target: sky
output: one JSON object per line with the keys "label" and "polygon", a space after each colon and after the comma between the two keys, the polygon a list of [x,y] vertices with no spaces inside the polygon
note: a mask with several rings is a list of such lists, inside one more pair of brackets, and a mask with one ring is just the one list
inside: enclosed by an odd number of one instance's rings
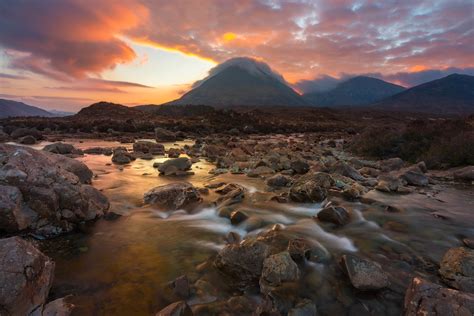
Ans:
{"label": "sky", "polygon": [[193,83],[206,76],[212,68],[230,58],[245,56],[267,63],[300,93],[318,90],[342,80],[358,75],[369,75],[408,87],[439,78],[454,72],[474,75],[474,0],[389,0],[385,1],[309,0],[172,0],[41,0],[1,0],[0,5],[0,98],[12,99],[49,109],[72,111],[101,100],[129,105],[158,104],[175,99],[190,89]]}

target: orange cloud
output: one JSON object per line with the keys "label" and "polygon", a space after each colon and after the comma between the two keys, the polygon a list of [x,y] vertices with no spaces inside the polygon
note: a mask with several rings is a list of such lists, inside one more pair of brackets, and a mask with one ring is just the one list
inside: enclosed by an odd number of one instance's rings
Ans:
{"label": "orange cloud", "polygon": [[412,72],[416,72],[423,71],[427,69],[427,67],[423,65],[415,65],[411,67],[410,66],[410,71]]}

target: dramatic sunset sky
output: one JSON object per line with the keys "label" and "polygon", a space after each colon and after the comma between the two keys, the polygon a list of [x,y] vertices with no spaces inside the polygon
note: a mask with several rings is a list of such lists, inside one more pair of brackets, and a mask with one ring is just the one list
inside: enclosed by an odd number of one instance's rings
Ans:
{"label": "dramatic sunset sky", "polygon": [[189,89],[193,82],[204,77],[211,68],[230,57],[245,56],[254,57],[267,63],[301,93],[328,81],[360,74],[369,74],[407,87],[438,78],[453,72],[474,74],[474,0],[389,1],[301,0],[286,1],[272,0],[85,0],[0,0],[0,98],[13,99],[50,109],[73,110],[100,100],[104,100],[130,105],[155,103],[159,104],[176,98]]}

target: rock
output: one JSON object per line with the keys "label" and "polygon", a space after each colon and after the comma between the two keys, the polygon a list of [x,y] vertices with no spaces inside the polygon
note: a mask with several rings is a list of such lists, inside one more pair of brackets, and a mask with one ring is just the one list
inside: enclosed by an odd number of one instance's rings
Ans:
{"label": "rock", "polygon": [[172,283],[173,290],[174,294],[181,298],[185,299],[189,297],[190,295],[190,290],[189,281],[186,275],[182,275],[174,280]]}
{"label": "rock", "polygon": [[431,315],[455,316],[468,315],[474,315],[474,295],[470,293],[466,293],[451,289],[429,282],[415,276],[407,290],[405,295],[404,306],[406,316]]}
{"label": "rock", "polygon": [[354,182],[354,183],[350,185],[350,187],[344,189],[342,193],[343,197],[347,198],[346,199],[351,201],[354,200],[361,198],[367,191],[365,187],[356,182]]}
{"label": "rock", "polygon": [[176,183],[172,183],[156,187],[145,193],[144,198],[144,202],[148,204],[155,204],[166,207],[176,210],[201,201],[200,195],[197,189],[191,184],[187,182],[178,182]]}
{"label": "rock", "polygon": [[169,159],[162,163],[158,166],[159,173],[167,176],[176,175],[181,175],[183,171],[184,172],[191,169],[192,163],[189,159],[190,158],[183,157],[181,158],[177,158]]}
{"label": "rock", "polygon": [[464,245],[469,248],[474,249],[474,239],[470,238],[464,238],[463,241]]}
{"label": "rock", "polygon": [[347,224],[350,220],[350,216],[346,209],[342,207],[336,206],[330,206],[323,209],[317,214],[317,218],[321,221],[326,222],[330,222],[339,226],[342,226]]}
{"label": "rock", "polygon": [[71,154],[78,155],[83,155],[82,150],[76,149],[73,145],[65,143],[59,142],[47,145],[42,149],[45,151],[57,154],[68,155],[73,155]]}
{"label": "rock", "polygon": [[311,245],[307,240],[300,238],[297,238],[290,240],[288,246],[288,251],[293,260],[297,262],[302,261],[306,260],[305,259],[309,260],[311,256]]}
{"label": "rock", "polygon": [[117,164],[127,164],[134,160],[135,160],[135,158],[132,154],[128,152],[126,148],[122,147],[119,147],[113,150],[112,162],[116,163]]}
{"label": "rock", "polygon": [[0,226],[11,232],[27,229],[34,234],[44,237],[50,237],[73,230],[80,221],[91,220],[102,216],[109,209],[109,203],[106,197],[96,189],[86,184],[91,181],[92,173],[85,165],[78,161],[64,156],[24,147],[8,145],[0,145],[0,156],[5,164],[0,165],[0,178],[2,198],[9,197],[10,201],[0,199],[0,203],[5,207],[1,211],[5,217],[0,217]]}
{"label": "rock", "polygon": [[237,210],[238,211],[233,211],[230,215],[230,219],[232,224],[235,225],[237,225],[244,221],[248,218],[248,215],[244,212]]}
{"label": "rock", "polygon": [[178,148],[170,148],[168,151],[168,157],[173,158],[178,158],[180,156],[181,152],[182,151]]}
{"label": "rock", "polygon": [[461,247],[449,249],[444,256],[440,264],[439,272],[446,283],[459,290],[474,293],[474,250],[469,248]]}
{"label": "rock", "polygon": [[232,183],[227,185],[222,188],[215,191],[216,193],[221,194],[223,195],[217,199],[216,203],[220,205],[221,206],[226,206],[241,202],[245,196],[246,191],[244,187],[238,184],[237,184]]}
{"label": "rock", "polygon": [[26,145],[31,145],[36,144],[37,141],[36,138],[30,135],[29,135],[22,137],[18,139],[18,143]]}
{"label": "rock", "polygon": [[346,272],[351,282],[354,287],[360,290],[378,290],[387,287],[389,284],[388,276],[382,269],[380,265],[372,261],[360,258],[354,255],[347,254],[342,256],[342,263],[344,271]]}
{"label": "rock", "polygon": [[403,160],[399,158],[389,158],[391,159],[382,160],[378,162],[378,166],[382,171],[386,172],[398,170],[402,168],[404,164]]}
{"label": "rock", "polygon": [[466,181],[474,181],[474,166],[468,166],[463,168],[462,168],[455,171],[453,173],[454,178],[459,180]]}
{"label": "rock", "polygon": [[92,147],[84,150],[83,152],[87,154],[91,154],[104,155],[109,156],[113,154],[113,150],[110,148],[96,147]]}
{"label": "rock", "polygon": [[341,175],[352,179],[356,181],[361,181],[365,180],[365,177],[364,177],[355,169],[346,163],[341,161],[339,161],[329,168],[332,173],[337,173]]}
{"label": "rock", "polygon": [[307,174],[303,176],[296,180],[290,189],[289,196],[290,199],[295,202],[321,202],[325,199],[327,195],[327,191],[330,187],[334,185],[334,180],[329,174],[321,172],[314,172],[316,173]]}
{"label": "rock", "polygon": [[285,187],[291,184],[292,182],[292,178],[284,175],[278,174],[268,178],[266,182],[268,186],[275,187]]}
{"label": "rock", "polygon": [[237,233],[232,231],[228,233],[225,239],[227,243],[232,244],[236,244],[240,243],[241,239],[240,235]]}
{"label": "rock", "polygon": [[53,281],[55,263],[38,250],[31,244],[18,237],[13,237],[0,240],[0,253],[3,257],[0,261],[0,313],[3,315],[28,315],[37,309],[41,309],[47,297]]}
{"label": "rock", "polygon": [[170,304],[156,314],[156,316],[193,316],[193,312],[192,311],[185,301],[181,301]]}
{"label": "rock", "polygon": [[41,316],[67,316],[71,315],[74,308],[73,304],[67,302],[67,297],[65,298],[60,298],[50,302],[44,306],[43,310],[42,311]]}
{"label": "rock", "polygon": [[260,283],[267,284],[271,286],[279,286],[282,282],[289,281],[294,281],[298,279],[300,274],[298,267],[291,257],[288,251],[285,251],[280,253],[270,256],[264,260],[263,265],[262,273]]}
{"label": "rock", "polygon": [[158,142],[162,142],[160,141],[167,142],[172,142],[177,140],[177,136],[175,133],[163,128],[157,127],[156,127],[154,131],[155,133],[155,140]]}
{"label": "rock", "polygon": [[418,186],[426,186],[429,184],[429,180],[427,176],[426,176],[421,172],[413,170],[409,170],[407,171],[401,175],[401,178],[406,181],[409,185]]}
{"label": "rock", "polygon": [[310,168],[309,164],[305,161],[301,160],[294,160],[296,161],[291,161],[290,165],[290,169],[291,169],[297,174],[304,174],[308,172]]}
{"label": "rock", "polygon": [[311,300],[307,299],[303,299],[296,304],[294,308],[290,309],[288,313],[288,316],[317,316],[317,310],[316,306]]}
{"label": "rock", "polygon": [[262,273],[263,263],[265,259],[269,254],[269,246],[261,241],[254,239],[246,239],[239,244],[231,244],[226,246],[219,252],[214,261],[214,265],[221,271],[236,280],[241,285],[245,287],[257,281],[260,277]]}
{"label": "rock", "polygon": [[248,177],[257,177],[265,175],[274,174],[275,172],[272,168],[265,166],[259,166],[254,169],[250,170],[247,174]]}
{"label": "rock", "polygon": [[140,152],[145,154],[158,155],[164,155],[165,151],[165,149],[164,145],[157,143],[149,141],[139,141],[134,143],[133,144],[133,151],[136,152]]}

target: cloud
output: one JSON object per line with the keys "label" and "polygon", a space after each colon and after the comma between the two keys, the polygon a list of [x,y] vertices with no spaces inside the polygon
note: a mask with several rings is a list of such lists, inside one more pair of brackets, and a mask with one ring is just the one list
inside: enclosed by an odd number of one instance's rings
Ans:
{"label": "cloud", "polygon": [[5,0],[0,3],[0,45],[12,51],[17,52],[19,56],[12,56],[11,68],[25,70],[61,80],[67,77],[84,78],[91,74],[98,74],[105,70],[110,69],[121,63],[129,62],[135,58],[135,52],[123,41],[116,36],[127,30],[136,27],[147,15],[147,8],[132,1],[123,2],[110,0],[99,1],[64,0],[28,1]]}
{"label": "cloud", "polygon": [[0,78],[9,79],[20,80],[25,79],[28,77],[17,75],[4,73],[0,73]]}

